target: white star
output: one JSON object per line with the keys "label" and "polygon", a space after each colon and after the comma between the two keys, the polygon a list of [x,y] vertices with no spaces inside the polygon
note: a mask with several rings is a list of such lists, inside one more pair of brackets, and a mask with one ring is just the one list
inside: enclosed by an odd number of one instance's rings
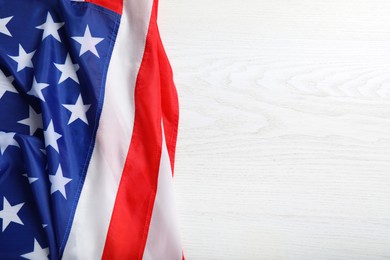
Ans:
{"label": "white star", "polygon": [[28,178],[29,183],[31,184],[38,180],[40,178],[30,177],[26,174],[23,174],[24,177]]}
{"label": "white star", "polygon": [[7,78],[1,70],[0,71],[0,100],[5,93],[5,92],[10,91],[8,92],[18,93],[17,91],[12,84],[13,78],[12,76],[8,77]]}
{"label": "white star", "polygon": [[87,24],[86,29],[83,37],[72,37],[74,40],[81,44],[81,47],[79,56],[80,56],[88,51],[92,52],[95,55],[100,58],[96,48],[96,45],[101,42],[105,38],[92,37],[90,30],[88,25]]}
{"label": "white star", "polygon": [[44,30],[42,38],[42,41],[47,37],[51,35],[54,38],[58,41],[61,42],[60,37],[58,31],[64,24],[65,23],[55,23],[50,13],[48,12],[46,20],[46,22],[36,27],[38,29]]}
{"label": "white star", "polygon": [[7,55],[11,58],[18,63],[17,69],[17,73],[25,68],[33,68],[32,58],[35,52],[35,51],[28,53],[27,54],[23,47],[19,44],[19,56],[15,56]]}
{"label": "white star", "polygon": [[4,154],[5,150],[9,147],[7,146],[15,146],[20,147],[18,143],[14,139],[15,133],[11,133],[1,132],[0,130],[0,154]]}
{"label": "white star", "polygon": [[67,199],[66,194],[65,185],[71,181],[72,179],[64,177],[60,165],[59,166],[55,175],[49,175],[49,179],[51,183],[51,194],[52,194],[57,191],[58,191],[63,195],[65,199]]}
{"label": "white star", "polygon": [[35,96],[45,102],[45,100],[44,96],[42,92],[43,89],[49,86],[49,84],[45,83],[38,83],[35,77],[34,76],[32,87],[27,93],[27,94]]}
{"label": "white star", "polygon": [[2,226],[2,233],[6,229],[8,225],[12,222],[19,224],[24,225],[20,218],[19,219],[18,213],[23,205],[24,205],[24,203],[16,204],[18,205],[11,206],[7,199],[4,196],[3,201],[3,208],[0,212],[0,219],[1,217],[3,223]]}
{"label": "white star", "polygon": [[76,83],[79,83],[78,78],[76,72],[79,68],[79,65],[77,64],[73,64],[71,60],[69,53],[67,56],[64,64],[60,64],[54,63],[54,64],[57,68],[57,69],[61,71],[61,76],[58,83],[59,84],[69,78],[73,79]]}
{"label": "white star", "polygon": [[45,143],[46,145],[45,147],[51,146],[53,148],[58,152],[59,152],[58,147],[57,140],[63,136],[56,132],[55,132],[53,123],[51,120],[47,128],[44,132]]}
{"label": "white star", "polygon": [[13,37],[12,36],[7,27],[6,26],[8,23],[13,17],[12,15],[11,17],[1,18],[0,21],[0,33],[2,33],[8,36],[9,36]]}
{"label": "white star", "polygon": [[89,109],[91,105],[84,105],[81,94],[80,94],[75,104],[74,105],[70,104],[63,104],[64,107],[71,112],[71,116],[68,122],[68,125],[78,119],[82,120],[84,122],[88,125],[88,120],[86,114],[86,113]]}
{"label": "white star", "polygon": [[26,258],[32,260],[37,260],[48,259],[49,251],[49,249],[47,248],[42,248],[36,239],[34,239],[34,248],[32,252],[21,255],[21,257]]}
{"label": "white star", "polygon": [[39,129],[43,129],[42,124],[42,118],[41,114],[36,113],[32,107],[30,105],[29,110],[29,117],[22,120],[18,121],[18,123],[26,125],[28,125],[30,130],[30,135],[32,136],[38,128]]}

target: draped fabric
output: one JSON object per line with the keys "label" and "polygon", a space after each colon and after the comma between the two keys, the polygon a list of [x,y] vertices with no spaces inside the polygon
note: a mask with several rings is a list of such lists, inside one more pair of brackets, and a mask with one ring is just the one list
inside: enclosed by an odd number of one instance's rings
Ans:
{"label": "draped fabric", "polygon": [[178,102],[171,69],[160,39],[157,23],[157,1],[119,0],[72,1],[66,0],[0,0],[0,216],[1,222],[0,259],[26,258],[31,259],[183,259],[175,214],[172,183],[178,123]]}

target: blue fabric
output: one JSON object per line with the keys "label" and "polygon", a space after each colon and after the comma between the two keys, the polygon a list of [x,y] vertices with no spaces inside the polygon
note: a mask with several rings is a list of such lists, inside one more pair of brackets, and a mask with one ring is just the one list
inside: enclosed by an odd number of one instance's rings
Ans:
{"label": "blue fabric", "polygon": [[[16,91],[7,91],[1,96],[0,90],[0,137],[6,133],[16,133],[13,137],[17,144],[3,146],[4,151],[0,155],[0,218],[5,211],[4,198],[13,206],[24,203],[17,214],[23,224],[10,222],[4,231],[0,230],[0,259],[24,259],[20,256],[34,251],[34,238],[42,248],[49,248],[51,259],[59,259],[63,252],[69,233],[77,204],[94,145],[96,132],[104,97],[104,85],[109,62],[120,19],[119,15],[103,8],[89,3],[74,2],[63,0],[0,0],[0,19],[12,17],[6,26],[12,36],[0,32],[0,70],[12,84]],[[103,38],[96,46],[99,57],[90,51],[80,54],[81,44],[71,37],[83,37],[88,24],[92,37]],[[85,105],[90,105],[86,113],[88,125],[79,118],[68,124],[72,112],[62,105],[76,103],[80,94]],[[80,68],[76,72],[79,83],[70,77],[59,83],[62,73],[54,64],[64,64],[69,53],[73,64],[78,64]],[[36,28],[46,22],[48,11],[55,23],[65,23],[58,30],[61,42],[51,35],[42,40],[44,29]],[[51,192],[52,183],[48,177],[55,175],[60,166],[63,176],[72,180],[65,184],[65,196],[59,191]],[[31,135],[29,126],[20,122],[29,117],[30,107],[42,117],[43,125]],[[12,57],[20,56],[19,45],[28,53],[35,52],[31,59],[34,68],[26,67],[18,71],[18,64]],[[44,130],[48,129],[51,122],[56,133],[62,136],[57,140],[58,151],[45,141]],[[31,94],[34,77],[38,83],[49,84],[42,91],[45,101]],[[28,177],[38,179],[30,183]],[[4,217],[1,228],[5,226]]]}

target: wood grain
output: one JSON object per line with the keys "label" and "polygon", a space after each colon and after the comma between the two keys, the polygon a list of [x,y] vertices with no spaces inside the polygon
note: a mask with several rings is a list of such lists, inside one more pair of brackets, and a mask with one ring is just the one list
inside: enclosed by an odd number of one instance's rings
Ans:
{"label": "wood grain", "polygon": [[390,2],[383,0],[273,0],[211,1],[165,0],[160,2],[159,24],[164,43],[173,67],[181,105],[181,116],[177,155],[175,185],[184,251],[188,259],[390,259]]}

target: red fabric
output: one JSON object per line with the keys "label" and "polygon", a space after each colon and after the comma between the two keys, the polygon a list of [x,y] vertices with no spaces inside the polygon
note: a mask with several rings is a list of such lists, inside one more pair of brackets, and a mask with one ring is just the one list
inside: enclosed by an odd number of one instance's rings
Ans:
{"label": "red fabric", "polygon": [[157,0],[154,0],[149,28],[146,40],[145,51],[137,79],[135,91],[135,119],[131,143],[118,192],[102,258],[107,259],[142,259],[149,229],[157,188],[159,168],[162,149],[162,135],[161,122],[163,121],[172,167],[176,143],[178,119],[178,104],[176,91],[173,82],[171,69],[162,46],[157,26]]}
{"label": "red fabric", "polygon": [[174,168],[174,164],[176,145],[178,130],[179,109],[178,98],[175,85],[174,86],[173,75],[172,70],[159,35],[157,36],[159,37],[158,44],[158,54],[160,65],[160,73],[162,105],[163,121],[164,130],[168,152],[170,159],[172,171],[173,174]]}
{"label": "red fabric", "polygon": [[86,0],[84,1],[94,3],[96,4],[104,7],[118,13],[118,14],[122,14],[123,6],[123,0]]}

